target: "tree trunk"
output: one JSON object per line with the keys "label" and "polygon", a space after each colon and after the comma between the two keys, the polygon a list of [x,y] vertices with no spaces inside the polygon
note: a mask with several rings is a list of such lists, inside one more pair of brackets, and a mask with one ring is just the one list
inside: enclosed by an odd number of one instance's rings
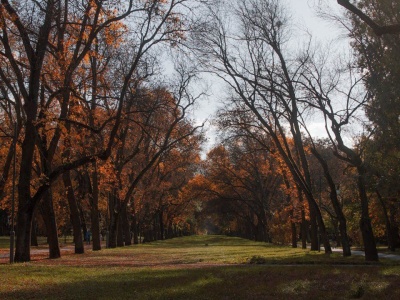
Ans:
{"label": "tree trunk", "polygon": [[109,243],[108,247],[111,248],[116,248],[117,246],[117,234],[118,216],[118,212],[116,209],[116,197],[114,193],[112,193],[109,198],[109,208],[110,214],[109,235]]}
{"label": "tree trunk", "polygon": [[30,261],[30,248],[31,228],[31,224],[35,207],[35,203],[32,203],[30,192],[31,190],[31,183],[32,165],[36,136],[36,132],[34,122],[36,118],[37,105],[37,101],[30,101],[24,105],[28,118],[25,124],[25,136],[22,145],[22,149],[18,187],[18,205],[17,222],[16,239],[15,262],[26,262]]}
{"label": "tree trunk", "polygon": [[346,219],[343,213],[343,211],[338,199],[338,194],[336,190],[336,186],[329,170],[328,165],[326,161],[318,151],[314,147],[310,150],[317,159],[322,167],[324,172],[324,176],[329,186],[330,190],[330,198],[332,205],[334,209],[339,222],[339,226],[342,248],[343,246],[343,256],[351,256],[351,251],[347,233],[347,226]]}
{"label": "tree trunk", "polygon": [[163,209],[160,209],[159,214],[159,222],[160,236],[160,240],[164,240],[164,236],[165,232],[164,233],[165,228],[164,230],[163,212]]}
{"label": "tree trunk", "polygon": [[123,224],[122,213],[120,212],[117,217],[117,247],[123,247],[124,245],[124,239]]}
{"label": "tree trunk", "polygon": [[387,237],[388,247],[389,250],[394,252],[396,249],[395,241],[393,237],[393,231],[388,212],[387,208],[382,196],[378,190],[376,190],[376,195],[377,193],[378,198],[383,210],[384,220],[385,218],[386,233]]}
{"label": "tree trunk", "polygon": [[315,209],[314,207],[309,205],[310,215],[310,229],[311,247],[311,251],[319,251],[320,249],[320,236],[318,231],[318,227],[316,219],[316,214]]}
{"label": "tree trunk", "polygon": [[308,223],[305,217],[305,213],[304,208],[302,208],[301,213],[302,222],[301,223],[301,235],[302,245],[302,249],[306,249],[307,247],[307,237],[308,227]]}
{"label": "tree trunk", "polygon": [[366,171],[362,165],[357,168],[358,170],[358,186],[361,204],[361,212],[360,227],[363,239],[364,246],[365,252],[365,261],[378,261],[379,259],[372,227],[370,218],[369,213],[369,208],[368,199],[365,187],[365,175]]}
{"label": "tree trunk", "polygon": [[82,232],[82,225],[80,216],[80,212],[72,186],[72,182],[70,176],[70,172],[65,172],[62,177],[65,189],[67,190],[67,198],[70,211],[70,217],[72,225],[73,231],[73,238],[74,242],[75,254],[84,254],[84,246]]}
{"label": "tree trunk", "polygon": [[91,184],[92,182],[91,193],[91,220],[92,242],[92,250],[95,251],[101,250],[100,231],[99,208],[98,209],[99,193],[98,181],[97,170],[97,165],[96,161],[92,163],[93,172],[92,173],[92,177]]}
{"label": "tree trunk", "polygon": [[53,205],[52,195],[51,188],[44,193],[43,198],[39,205],[39,208],[46,227],[47,237],[48,242],[49,246],[49,258],[52,259],[60,258],[61,256],[58,238],[58,234],[55,215]]}
{"label": "tree trunk", "polygon": [[138,229],[136,213],[134,213],[132,217],[132,221],[131,226],[133,234],[133,242],[135,245],[139,244]]}
{"label": "tree trunk", "polygon": [[121,211],[122,227],[123,228],[124,242],[125,246],[133,245],[132,244],[132,238],[131,227],[129,223],[129,219],[126,205],[123,205],[123,207]]}
{"label": "tree trunk", "polygon": [[294,221],[294,215],[293,208],[290,212],[290,216],[291,230],[291,238],[292,248],[297,248],[297,236],[296,223]]}
{"label": "tree trunk", "polygon": [[32,221],[31,238],[31,246],[38,246],[37,231],[37,226],[36,221],[37,213],[36,215],[35,213]]}
{"label": "tree trunk", "polygon": [[15,257],[14,258],[15,262],[30,262],[30,247],[31,231],[31,227],[33,215],[33,207],[28,205],[25,206],[21,207],[20,206],[17,215],[18,219],[16,247]]}
{"label": "tree trunk", "polygon": [[351,256],[351,247],[349,239],[347,235],[347,227],[346,220],[344,217],[340,217],[339,220],[339,227],[341,243],[343,251],[343,255],[344,257]]}

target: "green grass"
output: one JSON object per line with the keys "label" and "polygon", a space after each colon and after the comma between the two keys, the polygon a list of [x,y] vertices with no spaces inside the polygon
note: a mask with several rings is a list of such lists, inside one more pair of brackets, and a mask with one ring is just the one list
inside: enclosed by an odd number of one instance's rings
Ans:
{"label": "green grass", "polygon": [[[361,257],[342,258],[338,255],[326,255],[305,250],[274,246],[235,238],[220,236],[193,236],[116,249],[107,249],[96,252],[89,251],[83,255],[67,255],[58,260],[39,259],[29,263],[9,265],[5,264],[0,265],[0,273],[3,274],[0,286],[0,299],[176,299],[349,299],[353,298],[372,299],[400,299],[400,266],[388,262],[366,266]],[[265,264],[249,264],[253,257]]]}

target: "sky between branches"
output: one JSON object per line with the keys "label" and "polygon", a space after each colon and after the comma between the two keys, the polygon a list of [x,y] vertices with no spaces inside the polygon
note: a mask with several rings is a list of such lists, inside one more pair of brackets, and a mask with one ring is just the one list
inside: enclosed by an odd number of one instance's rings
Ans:
{"label": "sky between branches", "polygon": [[[322,19],[317,13],[318,9],[322,9],[324,12],[337,14],[341,14],[345,11],[337,4],[336,0],[283,0],[288,8],[288,13],[292,16],[292,20],[296,34],[294,34],[297,38],[293,43],[293,47],[297,46],[301,43],[306,43],[311,35],[313,42],[323,44],[331,43],[344,51],[350,48],[348,39],[346,39],[346,33],[344,29],[339,27],[331,21]],[[204,150],[207,152],[216,142],[216,129],[210,122],[217,109],[222,106],[222,101],[226,95],[224,92],[224,86],[221,81],[213,76],[204,76],[206,83],[211,88],[206,92],[210,95],[200,103],[194,113],[194,117],[196,124],[202,123],[207,119],[206,126],[208,142]],[[309,125],[309,130],[313,136],[326,137],[323,121],[314,120]]]}

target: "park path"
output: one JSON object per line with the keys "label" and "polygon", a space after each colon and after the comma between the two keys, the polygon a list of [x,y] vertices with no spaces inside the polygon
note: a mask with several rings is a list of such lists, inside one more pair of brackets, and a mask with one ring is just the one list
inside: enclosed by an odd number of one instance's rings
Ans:
{"label": "park path", "polygon": [[[400,261],[400,255],[396,254],[382,253],[378,253],[379,258],[384,258],[393,260]],[[354,255],[365,256],[365,255],[364,251],[356,250],[351,250],[352,255]],[[332,249],[333,252],[337,252],[341,253],[342,251],[342,249],[340,248],[336,248]]]}

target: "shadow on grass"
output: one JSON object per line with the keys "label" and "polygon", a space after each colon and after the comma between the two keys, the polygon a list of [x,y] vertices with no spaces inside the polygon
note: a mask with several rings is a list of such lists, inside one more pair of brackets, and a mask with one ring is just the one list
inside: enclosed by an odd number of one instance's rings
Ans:
{"label": "shadow on grass", "polygon": [[89,269],[76,267],[57,269],[47,267],[27,266],[30,276],[33,276],[29,283],[21,285],[14,290],[0,292],[0,299],[156,299],[292,299],[338,299],[364,297],[371,299],[379,298],[386,299],[400,299],[399,272],[389,272],[385,275],[379,267],[372,267],[358,266],[351,269],[338,267],[330,268],[324,268],[320,266],[306,266],[299,268],[276,266],[255,266],[244,265],[228,267],[215,267],[184,269],[143,269],[125,268]]}

